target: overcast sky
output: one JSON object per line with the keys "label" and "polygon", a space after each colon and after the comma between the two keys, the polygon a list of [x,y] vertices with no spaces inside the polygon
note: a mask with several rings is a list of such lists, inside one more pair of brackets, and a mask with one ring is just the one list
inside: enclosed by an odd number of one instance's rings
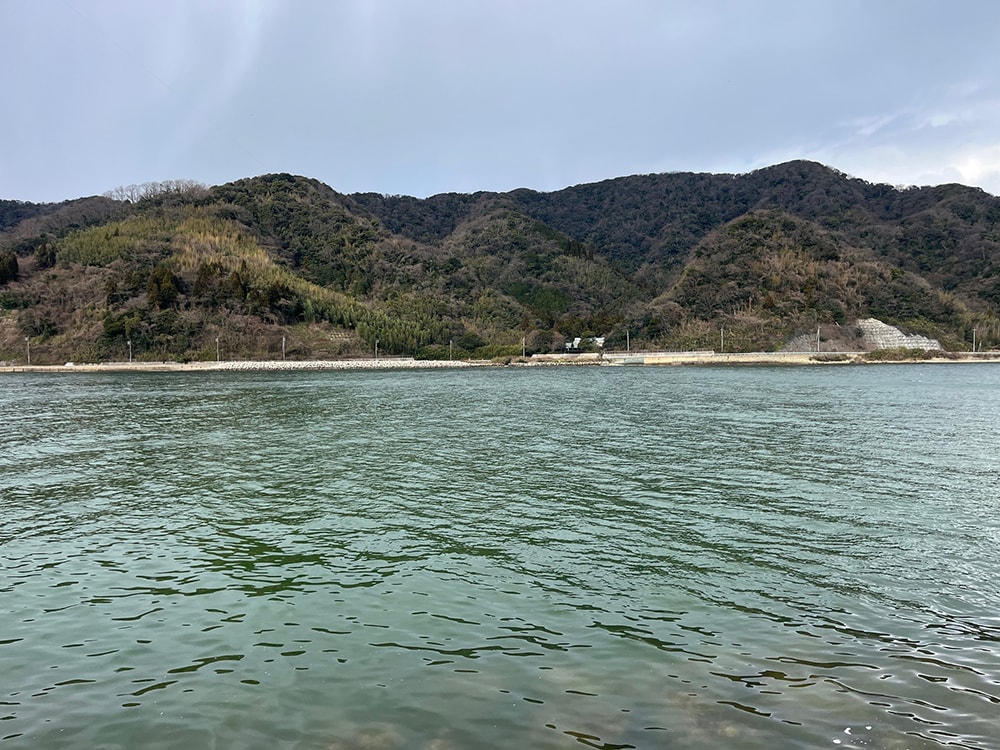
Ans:
{"label": "overcast sky", "polygon": [[990,0],[160,0],[0,0],[0,198],[48,202],[101,193],[117,186],[170,179],[191,179],[211,185],[270,172],[289,172],[318,178],[340,192],[370,191],[423,197],[440,192],[532,188],[543,191],[630,174],[675,171],[740,173],[796,158],[814,159],[866,180],[900,185],[962,182],[1000,195],[1000,2]]}

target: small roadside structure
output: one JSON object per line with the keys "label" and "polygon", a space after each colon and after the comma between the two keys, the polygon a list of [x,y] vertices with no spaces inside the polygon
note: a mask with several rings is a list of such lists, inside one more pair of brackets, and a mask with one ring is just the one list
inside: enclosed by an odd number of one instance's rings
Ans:
{"label": "small roadside structure", "polygon": [[575,353],[586,350],[603,350],[605,341],[605,337],[577,337],[565,343],[565,351],[568,353]]}

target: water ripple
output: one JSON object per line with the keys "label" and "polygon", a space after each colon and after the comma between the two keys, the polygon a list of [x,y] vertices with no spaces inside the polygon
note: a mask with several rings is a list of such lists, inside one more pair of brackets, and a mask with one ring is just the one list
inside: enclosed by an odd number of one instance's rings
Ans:
{"label": "water ripple", "polygon": [[0,406],[11,418],[0,440],[0,566],[0,739],[13,746],[390,748],[543,747],[996,747],[994,723],[1000,696],[1000,598],[988,582],[1000,572],[1000,501],[995,495],[1000,378],[990,369],[938,365],[907,368],[692,370],[611,369],[453,372],[17,376],[4,383]]}

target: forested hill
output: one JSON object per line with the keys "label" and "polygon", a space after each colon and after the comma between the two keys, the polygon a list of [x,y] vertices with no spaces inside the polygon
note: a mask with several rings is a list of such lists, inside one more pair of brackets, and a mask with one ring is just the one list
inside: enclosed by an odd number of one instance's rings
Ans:
{"label": "forested hill", "polygon": [[424,199],[374,194],[344,195],[315,180],[283,174],[260,176],[210,188],[187,182],[159,183],[53,205],[0,200],[0,361],[22,361],[30,345],[35,361],[123,359],[130,343],[135,357],[152,358],[279,357],[283,340],[291,357],[347,356],[371,351],[376,338],[384,352],[437,356],[503,356],[559,348],[576,337],[606,336],[610,348],[630,342],[644,348],[714,348],[724,327],[728,349],[776,350],[797,335],[821,327],[824,338],[850,343],[854,320],[870,317],[940,340],[948,349],[969,349],[975,327],[978,342],[992,347],[1000,338],[1000,198],[960,185],[901,189],[857,180],[818,163],[795,161],[742,175],[673,173],[619,178],[547,193],[522,189],[507,193],[443,194]]}

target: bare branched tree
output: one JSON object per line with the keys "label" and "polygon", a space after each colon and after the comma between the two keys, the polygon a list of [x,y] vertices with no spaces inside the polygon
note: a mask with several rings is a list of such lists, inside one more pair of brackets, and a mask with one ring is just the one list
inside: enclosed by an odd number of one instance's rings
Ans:
{"label": "bare branched tree", "polygon": [[193,197],[198,197],[207,192],[207,188],[204,184],[191,180],[168,180],[157,182],[149,182],[116,187],[104,193],[104,197],[119,201],[134,203],[140,201],[168,195],[181,195]]}

